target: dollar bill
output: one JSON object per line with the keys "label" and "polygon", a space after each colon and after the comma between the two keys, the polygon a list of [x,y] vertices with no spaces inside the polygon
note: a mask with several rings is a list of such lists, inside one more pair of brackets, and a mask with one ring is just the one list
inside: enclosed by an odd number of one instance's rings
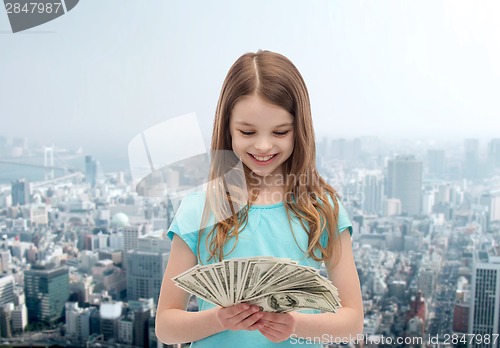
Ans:
{"label": "dollar bill", "polygon": [[326,278],[321,275],[318,270],[310,267],[298,265],[295,261],[285,258],[277,258],[265,256],[227,259],[221,262],[207,265],[197,265],[173,278],[174,283],[184,290],[191,293],[204,300],[219,306],[225,307],[244,302],[260,306],[264,311],[275,312],[285,312],[304,309],[314,309],[327,312],[334,312],[341,307],[341,303],[337,288]]}

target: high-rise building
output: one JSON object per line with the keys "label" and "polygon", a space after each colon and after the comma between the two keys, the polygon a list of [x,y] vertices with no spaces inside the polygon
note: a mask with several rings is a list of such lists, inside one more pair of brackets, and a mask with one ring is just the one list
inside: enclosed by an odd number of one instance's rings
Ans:
{"label": "high-rise building", "polygon": [[435,281],[436,273],[430,265],[426,265],[421,267],[418,274],[418,287],[422,294],[426,298],[431,298],[434,293]]}
{"label": "high-rise building", "polygon": [[24,272],[24,285],[26,300],[26,305],[28,309],[28,317],[30,321],[38,321],[48,323],[53,323],[58,321],[63,315],[64,307],[69,295],[69,272],[66,266],[56,267],[52,264],[34,265],[31,269]]}
{"label": "high-rise building", "polygon": [[429,149],[427,152],[427,165],[430,177],[442,177],[445,173],[446,168],[445,155],[445,150]]}
{"label": "high-rise building", "polygon": [[13,333],[17,333],[24,332],[24,331],[28,324],[27,309],[25,304],[23,303],[22,303],[18,305],[14,307],[14,308],[11,312],[11,328]]}
{"label": "high-rise building", "polygon": [[394,159],[388,161],[386,190],[388,198],[398,198],[401,202],[402,213],[412,216],[413,215],[417,215],[421,213],[422,199],[422,162],[418,160],[413,156],[398,156]]}
{"label": "high-rise building", "polygon": [[495,169],[500,169],[500,138],[495,138],[497,139],[492,139],[488,144],[488,149],[487,154],[488,162],[490,166],[490,168]]}
{"label": "high-rise building", "polygon": [[123,306],[123,302],[109,302],[107,303],[102,303],[99,309],[100,317],[100,332],[106,340],[118,337],[118,325],[119,321],[122,316]]}
{"label": "high-rise building", "polygon": [[128,255],[128,251],[132,250],[136,250],[138,249],[137,245],[140,237],[147,235],[151,230],[151,224],[147,223],[137,223],[130,226],[124,226],[121,230],[123,234],[123,254],[124,268],[128,267],[127,259]]}
{"label": "high-rise building", "polygon": [[110,249],[124,251],[124,236],[122,231],[113,231],[109,236],[109,245]]}
{"label": "high-rise building", "polygon": [[146,235],[150,232],[150,225],[146,223],[144,224],[136,224],[129,226],[125,226],[122,230],[124,238],[124,250],[125,254],[130,250],[136,250],[138,245],[138,241],[139,237]]}
{"label": "high-rise building", "polygon": [[356,138],[351,140],[343,139],[332,139],[330,147],[332,157],[338,160],[345,160],[352,161],[358,159],[360,155],[361,151],[361,143],[360,139]]}
{"label": "high-rise building", "polygon": [[98,176],[99,165],[99,161],[95,159],[92,156],[89,155],[85,156],[85,181],[89,183],[91,187],[95,187],[97,182]]}
{"label": "high-rise building", "polygon": [[479,139],[464,139],[464,152],[463,173],[465,178],[470,180],[474,180],[478,178],[479,172]]}
{"label": "high-rise building", "polygon": [[4,305],[0,306],[0,336],[9,338],[12,337],[12,331],[11,322],[12,324],[11,314],[14,307],[13,303],[9,303]]}
{"label": "high-rise building", "polygon": [[453,323],[452,328],[454,332],[461,333],[468,333],[469,316],[471,304],[470,297],[470,285],[468,281],[464,276],[460,276],[457,281],[457,289],[455,295],[455,299],[453,315]]}
{"label": "high-rise building", "polygon": [[132,345],[133,343],[133,328],[134,324],[133,319],[133,315],[134,314],[130,313],[127,315],[122,317],[118,322],[118,342],[123,343],[128,345]]}
{"label": "high-rise building", "polygon": [[67,302],[65,305],[65,317],[66,331],[67,335],[71,337],[72,336],[76,337],[77,335],[77,327],[78,307],[78,303],[76,302]]}
{"label": "high-rise building", "polygon": [[384,182],[384,179],[382,175],[377,173],[369,173],[364,177],[363,184],[363,197],[362,202],[363,212],[371,214],[381,214],[383,209]]}
{"label": "high-rise building", "polygon": [[492,191],[489,195],[489,200],[488,209],[489,215],[488,217],[490,222],[497,221],[495,222],[500,222],[500,190]]}
{"label": "high-rise building", "polygon": [[153,319],[156,306],[155,305],[155,301],[152,297],[147,299],[140,299],[137,301],[129,301],[129,310],[133,311],[134,315],[134,345],[144,347],[148,347],[148,340],[149,342],[149,347],[151,343],[151,338],[148,332],[150,325],[151,319]]}
{"label": "high-rise building", "polygon": [[427,188],[423,191],[422,198],[422,214],[427,215],[431,214],[435,203],[435,198],[436,194],[435,190],[428,188]]}
{"label": "high-rise building", "polygon": [[138,300],[142,298],[153,298],[156,303],[159,295],[159,289],[161,285],[162,277],[166,267],[170,246],[168,239],[163,235],[162,230],[158,232],[153,232],[139,238],[137,244],[137,250],[129,250],[126,257],[127,269],[127,295],[129,300]]}
{"label": "high-rise building", "polygon": [[101,321],[100,308],[94,307],[90,307],[90,334],[93,335],[100,335],[101,331]]}
{"label": "high-rise building", "polygon": [[388,217],[399,215],[401,215],[401,200],[396,198],[389,198],[384,200],[383,209],[383,216]]}
{"label": "high-rise building", "polygon": [[494,191],[486,192],[481,195],[479,201],[480,205],[484,207],[485,212],[487,221],[488,224],[494,222],[500,222],[500,190],[496,190]]}
{"label": "high-rise building", "polygon": [[[472,298],[469,315],[469,333],[479,335],[485,338],[488,333],[491,336],[500,334],[500,248],[494,248],[489,252],[479,250],[475,252],[474,256],[473,265],[471,294]],[[482,344],[473,343],[470,347],[494,347],[490,341],[487,345],[483,340]]]}
{"label": "high-rise building", "polygon": [[151,312],[149,308],[140,308],[142,309],[137,309],[133,311],[134,332],[133,337],[133,345],[141,347],[147,347],[149,342],[149,338],[148,331],[149,321],[151,317]]}
{"label": "high-rise building", "polygon": [[32,226],[36,225],[38,226],[43,225],[47,226],[48,224],[48,216],[50,208],[50,207],[45,204],[46,203],[40,203],[42,204],[32,205],[29,208],[29,218],[32,225]]}
{"label": "high-rise building", "polygon": [[29,203],[30,201],[30,184],[24,179],[21,179],[14,181],[11,185],[12,205],[16,206],[17,205],[24,205]]}
{"label": "high-rise building", "polygon": [[168,260],[168,252],[162,252],[142,251],[136,250],[131,250],[127,252],[126,262],[127,264],[127,296],[129,300],[137,300],[141,298],[153,298],[157,302],[159,295],[162,279]]}
{"label": "high-rise building", "polygon": [[14,290],[15,284],[14,277],[11,275],[7,275],[0,278],[0,306],[10,303],[14,303],[15,301],[15,295]]}
{"label": "high-rise building", "polygon": [[73,337],[80,341],[86,341],[90,335],[90,316],[91,308],[79,308],[78,303],[74,302],[67,302],[65,305],[65,314],[66,332],[69,337]]}

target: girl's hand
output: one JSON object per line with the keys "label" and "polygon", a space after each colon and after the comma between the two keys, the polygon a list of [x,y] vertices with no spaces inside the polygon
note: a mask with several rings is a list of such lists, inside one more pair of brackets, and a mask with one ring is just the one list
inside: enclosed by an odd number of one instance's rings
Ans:
{"label": "girl's hand", "polygon": [[256,324],[257,321],[262,318],[264,312],[260,312],[258,306],[252,306],[248,304],[242,304],[237,304],[233,306],[222,308],[218,308],[216,312],[216,317],[219,323],[224,330],[255,330],[259,327]]}
{"label": "girl's hand", "polygon": [[260,333],[273,342],[280,342],[286,340],[295,332],[297,324],[297,320],[296,316],[292,313],[278,313],[262,312],[263,316],[257,324],[259,328]]}

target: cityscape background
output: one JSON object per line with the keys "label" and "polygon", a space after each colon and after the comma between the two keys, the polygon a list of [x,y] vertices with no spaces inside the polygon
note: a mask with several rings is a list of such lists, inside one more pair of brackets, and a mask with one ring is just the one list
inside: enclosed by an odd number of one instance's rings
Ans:
{"label": "cityscape background", "polygon": [[[489,139],[482,147],[478,139],[468,138],[447,147],[425,142],[391,142],[377,137],[345,138],[322,138],[317,141],[317,162],[320,173],[339,193],[353,223],[353,248],[361,283],[365,315],[364,333],[371,344],[365,346],[378,348],[381,337],[419,339],[422,344],[407,344],[402,346],[425,347],[430,337],[438,337],[443,345],[453,335],[461,339],[455,346],[466,347],[467,337],[475,333],[491,339],[487,342],[472,342],[471,347],[492,347],[499,328],[500,286],[500,138]],[[178,207],[163,197],[146,198],[136,194],[129,168],[105,173],[99,160],[91,155],[55,147],[33,148],[26,139],[0,136],[1,168],[17,168],[17,172],[2,170],[4,184],[0,184],[0,228],[2,236],[0,248],[0,330],[2,341],[12,344],[50,344],[74,347],[98,344],[111,347],[161,347],[154,334],[154,317],[162,278],[168,259],[171,244],[165,235]],[[169,185],[180,190],[190,187],[189,177],[183,174],[188,169],[178,166],[170,170]],[[193,297],[188,310],[198,310]],[[18,176],[22,171],[31,173],[31,178]]]}
{"label": "cityscape background", "polygon": [[[176,208],[167,201],[138,196],[131,182],[127,146],[134,136],[162,121],[195,111],[205,140],[209,145],[214,112],[224,76],[235,59],[245,52],[267,49],[284,54],[294,62],[304,76],[311,97],[320,172],[339,193],[354,225],[353,246],[362,288],[365,317],[364,334],[371,339],[364,347],[379,347],[377,337],[438,338],[445,347],[446,334],[459,339],[454,346],[497,347],[500,328],[500,123],[496,121],[500,112],[500,3],[495,1],[466,1],[372,2],[364,1],[288,0],[240,2],[224,0],[126,2],[118,0],[80,2],[71,12],[42,26],[12,35],[6,13],[0,10],[0,334],[2,344],[16,346],[58,346],[161,347],[153,332],[157,297],[171,246],[165,234]],[[180,167],[174,181],[181,188],[189,183]],[[407,343],[406,347],[435,345]],[[197,310],[194,299],[188,309]]]}

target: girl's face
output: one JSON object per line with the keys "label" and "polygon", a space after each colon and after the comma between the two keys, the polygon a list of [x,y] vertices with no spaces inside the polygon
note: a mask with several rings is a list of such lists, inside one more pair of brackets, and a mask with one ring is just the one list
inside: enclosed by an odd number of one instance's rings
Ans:
{"label": "girl's face", "polygon": [[294,137],[293,116],[284,109],[268,102],[256,95],[253,95],[245,97],[236,103],[231,113],[230,120],[230,131],[232,139],[232,150],[241,158],[242,162],[256,174],[260,176],[265,176],[279,174],[283,175],[282,166],[292,153],[294,148]]}

